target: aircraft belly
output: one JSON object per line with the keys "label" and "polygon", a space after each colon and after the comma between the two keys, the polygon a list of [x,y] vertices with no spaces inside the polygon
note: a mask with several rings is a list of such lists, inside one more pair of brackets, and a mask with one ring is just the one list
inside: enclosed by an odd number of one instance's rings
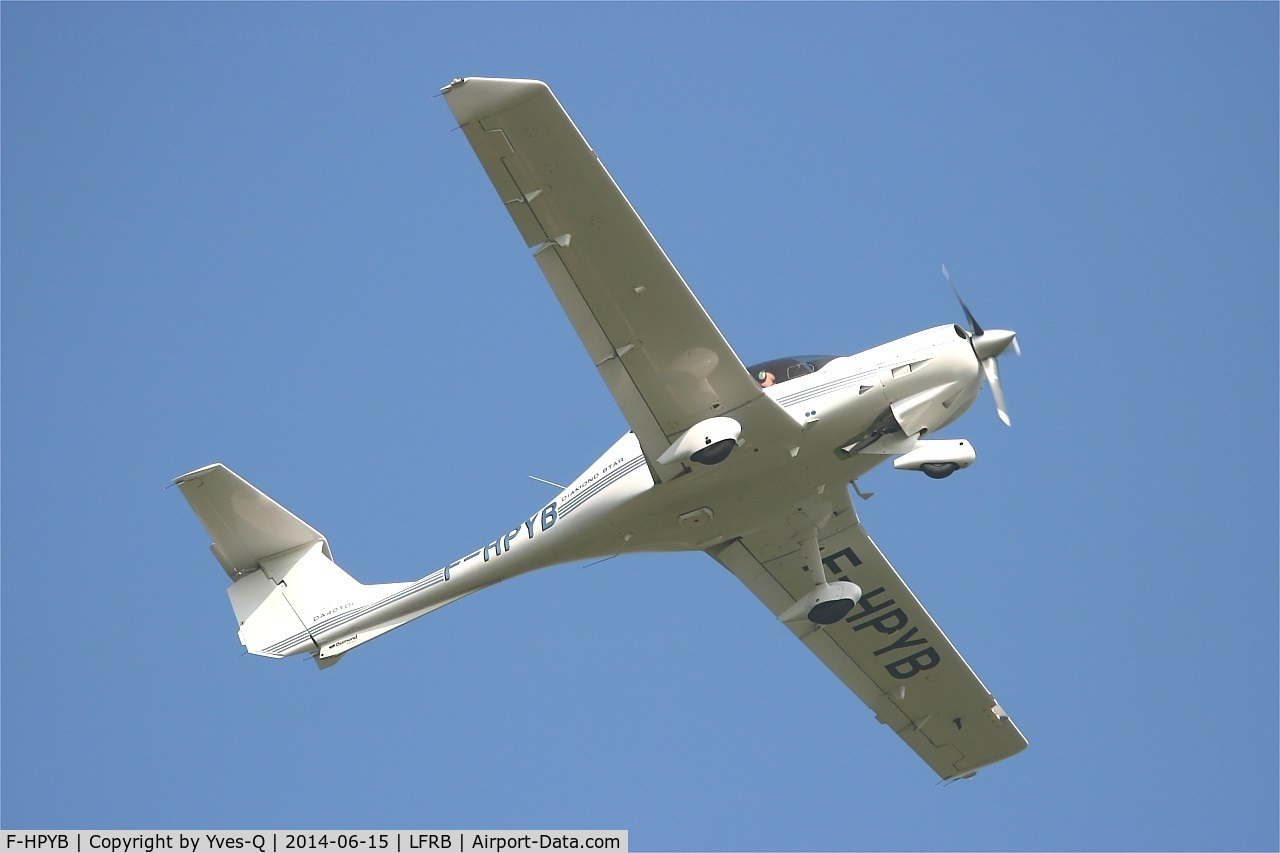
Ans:
{"label": "aircraft belly", "polygon": [[517,575],[558,564],[631,553],[706,549],[779,523],[802,507],[812,516],[820,516],[832,498],[823,496],[827,489],[846,489],[849,481],[866,473],[886,457],[837,454],[840,445],[881,418],[890,408],[882,386],[873,372],[807,378],[788,391],[786,409],[798,422],[796,430],[784,445],[752,435],[749,424],[738,447],[719,465],[686,464],[689,471],[656,486],[638,439],[632,432],[624,435],[554,499],[527,519],[513,521],[510,530],[498,531],[493,540],[441,569],[444,584],[398,603],[406,614],[431,605],[436,598],[452,597]]}
{"label": "aircraft belly", "polygon": [[[726,461],[715,466],[694,466],[688,474],[637,494],[616,508],[610,526],[630,537],[627,551],[702,550],[770,526],[817,497],[820,501],[826,489],[847,489],[848,485],[887,457],[856,455],[842,459],[834,452],[860,419],[831,417],[826,423],[815,424],[797,436],[795,456],[789,452],[767,454],[747,444],[734,450]],[[883,412],[878,401],[866,411]]]}

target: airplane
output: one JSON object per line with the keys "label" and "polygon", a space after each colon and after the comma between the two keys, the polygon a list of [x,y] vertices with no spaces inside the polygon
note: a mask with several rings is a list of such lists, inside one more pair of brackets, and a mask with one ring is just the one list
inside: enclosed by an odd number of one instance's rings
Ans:
{"label": "airplane", "polygon": [[848,486],[891,457],[894,467],[941,479],[973,464],[976,452],[966,439],[932,438],[973,405],[983,384],[990,385],[1001,420],[1009,422],[996,359],[1017,341],[1013,331],[982,328],[960,298],[969,326],[940,325],[851,356],[799,356],[743,365],[546,84],[533,79],[457,78],[442,89],[444,99],[631,428],[558,495],[495,538],[413,582],[361,584],[336,564],[326,537],[220,463],[200,468],[174,480],[212,539],[211,551],[232,582],[228,591],[244,646],[253,654],[276,658],[307,654],[323,669],[382,634],[497,582],[557,564],[642,552],[703,551],[733,574],[943,780],[965,778],[1024,749],[1028,742],[867,535],[853,506]]}

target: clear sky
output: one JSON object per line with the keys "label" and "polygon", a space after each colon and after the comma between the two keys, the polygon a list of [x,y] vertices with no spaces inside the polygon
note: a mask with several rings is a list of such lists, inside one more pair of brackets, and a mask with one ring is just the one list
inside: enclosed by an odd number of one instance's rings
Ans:
{"label": "clear sky", "polygon": [[[1277,418],[1277,4],[869,4],[865,5],[6,4],[0,7],[3,200],[3,750],[0,818],[6,828],[628,828],[634,849],[1277,849],[1278,839]],[[988,394],[947,434],[974,442],[977,465],[943,482],[883,467],[860,483],[876,497],[857,505],[869,532],[1031,741],[1028,751],[962,784],[937,786],[935,776],[729,574],[702,554],[643,556],[546,570],[480,593],[361,648],[332,669],[242,655],[221,571],[171,477],[219,460],[327,534],[339,563],[363,581],[415,579],[490,539],[554,495],[527,475],[567,482],[627,428],[437,92],[465,74],[546,79],[744,361],[791,353],[849,353],[962,316],[938,269],[945,261],[982,324],[1018,330],[1024,357],[1001,360],[1014,428],[998,423]]]}

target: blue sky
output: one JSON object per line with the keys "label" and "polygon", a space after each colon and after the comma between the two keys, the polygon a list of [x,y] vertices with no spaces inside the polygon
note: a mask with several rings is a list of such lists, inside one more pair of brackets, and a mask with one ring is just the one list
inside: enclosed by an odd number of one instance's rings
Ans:
{"label": "blue sky", "polygon": [[[0,7],[3,200],[2,821],[7,828],[626,828],[634,849],[1275,849],[1277,845],[1277,393],[1277,6],[1273,4],[652,5],[6,4]],[[552,495],[527,475],[570,480],[627,428],[436,91],[465,74],[546,79],[745,362],[798,352],[849,353],[962,316],[938,269],[945,262],[983,325],[1017,329],[1025,356],[1001,361],[1014,429],[999,424],[988,396],[947,433],[975,443],[977,465],[943,482],[881,468],[860,484],[877,495],[858,507],[867,529],[1032,742],[1028,751],[969,782],[945,787],[725,571],[701,554],[644,556],[545,570],[463,600],[357,651],[332,670],[241,655],[222,573],[171,477],[222,460],[329,536],[338,562],[365,582],[417,578],[505,530]]]}

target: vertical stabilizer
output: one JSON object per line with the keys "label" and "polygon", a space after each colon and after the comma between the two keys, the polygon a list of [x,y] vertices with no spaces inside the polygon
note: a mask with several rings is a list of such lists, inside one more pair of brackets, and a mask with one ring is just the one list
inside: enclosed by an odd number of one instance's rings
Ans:
{"label": "vertical stabilizer", "polygon": [[[334,563],[325,537],[222,464],[215,464],[180,477],[175,481],[213,540],[211,550],[233,582],[228,592],[238,623],[240,640],[251,653],[277,658],[302,653],[313,654],[322,668],[333,664],[348,649],[389,629],[375,626],[356,635],[357,628],[375,618],[380,604],[392,601],[411,584],[362,585]],[[334,635],[345,637],[345,642],[332,643]]]}

